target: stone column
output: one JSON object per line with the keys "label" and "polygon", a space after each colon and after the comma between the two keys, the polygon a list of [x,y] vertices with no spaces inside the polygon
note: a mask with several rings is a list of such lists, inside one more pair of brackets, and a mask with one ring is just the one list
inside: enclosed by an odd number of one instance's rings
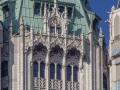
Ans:
{"label": "stone column", "polygon": [[[12,66],[12,62],[14,61],[13,51],[14,53],[14,46],[13,48],[14,40],[12,34],[13,27],[12,23],[12,19],[10,22],[9,29],[9,59],[8,64],[9,70],[8,68],[9,78],[9,84],[8,89],[10,90],[14,90],[15,87],[14,84],[16,80],[14,78],[14,73],[13,75],[14,70],[14,66],[16,65]],[[17,85],[16,87],[18,87]],[[18,77],[18,76],[17,75],[17,77]],[[18,79],[17,78],[17,80],[18,80]],[[13,81],[12,82],[12,80],[13,80]],[[15,80],[15,81],[14,82],[14,80]]]}
{"label": "stone column", "polygon": [[88,66],[88,70],[89,76],[88,80],[89,78],[88,83],[89,81],[88,85],[89,89],[88,87],[89,90],[93,90],[93,67],[92,69],[93,65],[93,32],[92,23],[90,26],[89,38],[90,44],[90,59],[88,63],[90,63]]}
{"label": "stone column", "polygon": [[[84,84],[83,71],[82,65],[83,61],[82,63],[83,59],[83,55],[82,54],[80,59],[79,66],[79,70],[78,68],[79,72],[79,77],[78,78],[79,86],[79,90],[83,90],[83,86],[85,83]],[[81,83],[81,81],[82,81],[82,82]]]}
{"label": "stone column", "polygon": [[50,66],[49,62],[50,58],[49,59],[50,55],[50,50],[48,50],[46,58],[46,66],[45,70],[46,74],[45,72],[46,82],[46,90],[50,90]]}
{"label": "stone column", "polygon": [[101,79],[100,85],[101,85],[100,89],[103,90],[103,39],[104,35],[102,33],[102,28],[100,28],[99,37],[99,43],[101,50],[100,51],[101,55],[100,58],[101,56],[100,61],[100,81]]}
{"label": "stone column", "polygon": [[67,86],[66,82],[67,84],[66,79],[67,81],[66,74],[66,52],[64,52],[63,61],[62,74],[63,87],[63,88],[61,89],[66,90],[66,84]]}

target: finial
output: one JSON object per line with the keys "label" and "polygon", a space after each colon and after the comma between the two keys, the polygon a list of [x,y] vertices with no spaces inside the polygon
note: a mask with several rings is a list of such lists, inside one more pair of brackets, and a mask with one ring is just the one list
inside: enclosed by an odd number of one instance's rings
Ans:
{"label": "finial", "polygon": [[65,18],[67,18],[67,7],[65,5]]}
{"label": "finial", "polygon": [[73,33],[73,39],[75,39],[75,30]]}
{"label": "finial", "polygon": [[111,9],[111,11],[114,11],[115,10],[115,6],[113,5]]}
{"label": "finial", "polygon": [[100,27],[99,33],[99,37],[103,37],[104,36],[102,32],[102,27]]}
{"label": "finial", "polygon": [[54,8],[58,8],[57,7],[58,0],[54,0]]}
{"label": "finial", "polygon": [[91,22],[90,24],[90,32],[92,32],[93,28],[93,26]]}
{"label": "finial", "polygon": [[47,12],[47,7],[45,2],[44,7],[44,16],[46,16]]}
{"label": "finial", "polygon": [[120,0],[118,0],[117,9],[120,8]]}
{"label": "finial", "polygon": [[30,31],[32,34],[33,32],[33,26],[31,24]]}
{"label": "finial", "polygon": [[20,25],[25,23],[23,21],[23,16],[21,14],[20,21]]}
{"label": "finial", "polygon": [[12,21],[12,20],[11,18],[9,26],[12,27],[13,26]]}

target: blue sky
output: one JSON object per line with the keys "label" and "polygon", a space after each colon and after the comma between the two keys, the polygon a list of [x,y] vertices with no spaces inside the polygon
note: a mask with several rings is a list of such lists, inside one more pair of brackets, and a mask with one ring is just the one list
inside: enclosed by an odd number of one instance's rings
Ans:
{"label": "blue sky", "polygon": [[107,45],[108,47],[109,39],[109,26],[106,22],[105,24],[105,20],[109,19],[109,15],[110,14],[106,13],[111,11],[111,7],[114,5],[116,8],[117,6],[118,0],[88,0],[90,4],[92,11],[97,13],[101,18],[102,19],[99,23],[99,27],[102,27],[103,31],[104,34],[106,39]]}

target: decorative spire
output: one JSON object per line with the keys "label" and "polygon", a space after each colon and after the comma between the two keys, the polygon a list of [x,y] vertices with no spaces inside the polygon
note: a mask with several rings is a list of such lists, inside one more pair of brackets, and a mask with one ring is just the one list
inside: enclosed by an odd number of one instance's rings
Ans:
{"label": "decorative spire", "polygon": [[65,7],[65,19],[67,19],[67,15],[68,11],[67,13],[67,7]]}
{"label": "decorative spire", "polygon": [[120,8],[120,0],[118,0],[117,8]]}
{"label": "decorative spire", "polygon": [[58,7],[57,2],[58,4],[58,0],[54,0],[54,8],[57,8]]}
{"label": "decorative spire", "polygon": [[103,37],[102,28],[101,26],[99,32],[99,37]]}
{"label": "decorative spire", "polygon": [[45,2],[44,9],[44,16],[48,15],[47,14],[47,7]]}

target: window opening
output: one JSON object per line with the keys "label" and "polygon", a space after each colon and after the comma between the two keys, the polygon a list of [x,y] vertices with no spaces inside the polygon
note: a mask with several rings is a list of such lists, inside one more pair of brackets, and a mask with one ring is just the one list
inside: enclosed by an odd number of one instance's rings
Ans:
{"label": "window opening", "polygon": [[5,18],[9,17],[9,9],[8,5],[7,5],[3,7],[3,11],[4,17]]}
{"label": "window opening", "polygon": [[72,8],[71,7],[67,7],[67,11],[68,15],[67,14],[69,20],[70,18],[71,20],[72,14]]}
{"label": "window opening", "polygon": [[67,80],[70,81],[71,81],[71,67],[69,66],[67,66]]}
{"label": "window opening", "polygon": [[40,77],[44,78],[45,76],[45,65],[42,61],[42,63],[40,63]]}
{"label": "window opening", "polygon": [[55,27],[54,26],[50,26],[50,33],[54,33],[55,31]]}
{"label": "window opening", "polygon": [[8,61],[4,61],[3,63],[2,61],[1,68],[1,77],[5,77],[8,76]]}
{"label": "window opening", "polygon": [[54,79],[55,75],[55,66],[56,65],[52,64],[50,66],[50,78],[53,79]]}
{"label": "window opening", "polygon": [[33,74],[35,74],[32,76],[37,77],[38,75],[38,63],[36,62],[34,62],[33,66],[34,72]]}
{"label": "window opening", "polygon": [[59,12],[62,13],[64,12],[64,7],[63,6],[59,6]]}
{"label": "window opening", "polygon": [[75,80],[77,83],[78,79],[78,69],[75,65],[73,72],[74,70],[74,76],[73,74],[74,78],[74,82]]}
{"label": "window opening", "polygon": [[61,65],[59,63],[57,66],[57,79],[61,79]]}
{"label": "window opening", "polygon": [[8,88],[3,88],[5,89],[1,89],[4,90],[8,90]]}
{"label": "window opening", "polygon": [[40,3],[35,3],[34,6],[34,14],[40,14]]}

